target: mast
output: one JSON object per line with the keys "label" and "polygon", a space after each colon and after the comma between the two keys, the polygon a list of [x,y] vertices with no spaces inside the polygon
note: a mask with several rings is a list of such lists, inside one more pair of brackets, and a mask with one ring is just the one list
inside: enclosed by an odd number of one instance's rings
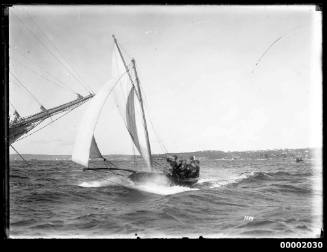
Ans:
{"label": "mast", "polygon": [[148,132],[144,109],[142,96],[140,87],[138,75],[136,69],[135,61],[136,60],[132,59],[133,68],[135,75],[136,82],[139,95],[139,99],[141,106],[142,113],[144,126],[146,138],[146,141],[149,158],[151,168],[152,170],[152,164],[151,149]]}
{"label": "mast", "polygon": [[[131,75],[128,67],[127,66],[126,62],[123,56],[117,41],[116,37],[113,34],[112,36],[114,40],[114,42],[118,50],[119,54],[121,58],[126,71],[131,82],[134,87],[135,87],[132,76]],[[137,94],[136,92],[137,96],[139,96],[138,93]]]}
{"label": "mast", "polygon": [[79,106],[80,105],[94,96],[95,95],[91,94],[83,98],[78,97],[78,99],[68,102],[53,108],[47,109],[33,115],[27,117],[20,121],[16,123],[10,124],[10,128],[22,126],[26,124],[33,123],[37,121],[46,119],[51,116],[69,109],[75,106]]}
{"label": "mast", "polygon": [[[143,121],[145,131],[147,148],[150,164],[151,169],[152,169],[152,165],[151,148],[149,140],[149,137],[147,128],[147,124],[143,105],[143,101],[140,88],[138,76],[136,70],[135,64],[135,60],[133,59],[132,58],[133,69],[135,73],[136,82],[137,86],[136,94],[140,102],[141,106]],[[119,46],[117,40],[114,35],[112,35],[115,44],[118,50],[120,56],[122,60],[124,66],[131,82],[134,87],[135,87],[132,76],[131,75],[126,63]]]}
{"label": "mast", "polygon": [[81,98],[79,97],[75,100],[44,111],[42,111],[36,114],[24,118],[20,118],[20,120],[16,122],[9,123],[9,144],[13,143],[19,138],[34,128],[41,122],[50,117],[53,115],[72,109],[79,106],[94,96],[95,95],[91,94],[89,95]]}

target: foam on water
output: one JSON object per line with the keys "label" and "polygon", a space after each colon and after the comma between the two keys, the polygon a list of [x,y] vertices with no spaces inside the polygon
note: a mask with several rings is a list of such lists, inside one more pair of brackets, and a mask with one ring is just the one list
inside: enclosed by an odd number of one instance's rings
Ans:
{"label": "foam on water", "polygon": [[159,184],[151,182],[145,182],[147,183],[135,184],[131,187],[138,190],[145,191],[151,193],[162,195],[168,195],[175,194],[188,191],[199,190],[198,188],[193,188],[181,186],[172,186]]}
{"label": "foam on water", "polygon": [[[168,186],[158,181],[134,182],[126,176],[122,177],[105,172],[81,172],[81,168],[68,161],[61,164],[57,161],[31,161],[33,167],[27,169],[24,162],[11,162],[10,193],[10,237],[18,238],[27,237],[65,237],[98,238],[102,237],[110,238],[145,237],[200,237],[209,238],[212,233],[212,238],[233,237],[297,237],[319,237],[322,225],[322,189],[321,166],[315,173],[312,162],[297,163],[293,160],[276,159],[247,161],[237,160],[228,162],[207,159],[202,162],[199,181],[192,188],[179,186]],[[254,217],[253,221],[245,221],[246,216]],[[122,165],[131,166],[131,162],[123,161]]]}
{"label": "foam on water", "polygon": [[216,188],[237,182],[248,177],[250,175],[246,174],[242,174],[236,175],[230,175],[228,178],[224,179],[218,177],[208,178],[203,178],[198,181],[197,185],[201,186],[205,186],[206,185],[211,189]]}
{"label": "foam on water", "polygon": [[200,190],[197,188],[193,188],[181,186],[171,186],[163,181],[158,181],[158,179],[141,181],[141,183],[135,183],[127,178],[121,177],[112,177],[104,179],[89,181],[85,181],[78,184],[78,186],[83,187],[100,187],[113,186],[117,185],[127,187],[133,189],[151,193],[162,195],[168,195],[194,190]]}
{"label": "foam on water", "polygon": [[177,185],[171,186],[170,182],[166,176],[152,176],[150,177],[144,177],[139,180],[135,181],[131,181],[132,183],[130,186],[135,189],[161,195],[168,195],[175,194],[187,191],[196,190],[200,190],[196,188],[192,188],[184,186],[175,186]]}
{"label": "foam on water", "polygon": [[100,179],[102,180],[85,181],[78,184],[78,186],[83,187],[87,187],[85,188],[92,187],[104,187],[108,186],[117,185],[124,186],[125,182],[122,178],[118,177],[109,177],[111,178]]}

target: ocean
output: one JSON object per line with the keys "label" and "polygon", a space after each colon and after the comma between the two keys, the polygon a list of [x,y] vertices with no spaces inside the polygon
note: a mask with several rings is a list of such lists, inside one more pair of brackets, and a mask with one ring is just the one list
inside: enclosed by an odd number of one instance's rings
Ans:
{"label": "ocean", "polygon": [[[15,238],[25,237],[86,238],[177,238],[188,237],[192,238],[207,237],[223,238],[252,237],[319,237],[322,226],[322,187],[322,174],[321,163],[311,159],[298,163],[292,158],[246,159],[227,159],[201,158],[200,181],[192,187],[168,186],[151,183],[136,185],[125,176],[119,176],[103,171],[83,171],[82,167],[68,160],[30,160],[31,166],[27,166],[23,161],[10,161],[10,237]],[[131,165],[130,160],[121,160],[122,164]]]}

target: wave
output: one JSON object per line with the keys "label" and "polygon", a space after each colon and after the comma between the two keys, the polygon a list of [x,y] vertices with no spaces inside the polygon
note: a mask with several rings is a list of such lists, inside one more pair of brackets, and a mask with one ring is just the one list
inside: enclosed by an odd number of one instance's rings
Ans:
{"label": "wave", "polygon": [[242,173],[243,175],[247,175],[246,176],[242,182],[248,181],[247,182],[259,181],[272,180],[280,179],[283,180],[287,179],[291,177],[304,177],[311,176],[312,174],[312,172],[299,173],[293,173],[281,171],[277,171],[279,172],[253,172],[247,173],[249,172]]}
{"label": "wave", "polygon": [[283,193],[290,193],[303,194],[312,193],[312,189],[309,184],[303,180],[303,176],[307,176],[312,173],[306,173],[298,174],[287,172],[280,171],[278,172],[252,172],[248,173],[248,172],[241,174],[245,177],[237,179],[232,183],[230,183],[233,187],[242,186],[251,187],[255,185],[260,185],[265,184],[262,188],[265,192],[278,193],[276,192]]}
{"label": "wave", "polygon": [[140,184],[132,186],[132,188],[143,191],[156,194],[163,195],[170,195],[179,193],[184,192],[190,191],[199,190],[198,188],[194,188],[182,186],[171,186],[161,185],[149,182],[148,183]]}
{"label": "wave", "polygon": [[[236,185],[259,182],[264,181],[284,181],[289,179],[295,176],[307,176],[311,175],[311,172],[299,173],[297,174],[284,171],[270,172],[260,172],[245,172],[240,174],[236,174],[230,175],[227,179],[223,179],[218,177],[200,178],[198,182],[194,187],[176,186],[172,186],[167,183],[163,181],[152,180],[142,181],[142,183],[135,183],[126,177],[118,177],[118,176],[106,178],[90,181],[85,181],[78,184],[78,186],[83,187],[96,187],[121,186],[141,191],[162,195],[168,195],[175,194],[188,191],[204,189],[211,189],[218,188],[223,186],[232,185]],[[310,190],[303,188],[298,187],[294,188],[287,188],[282,186],[277,188],[278,190],[293,192],[309,192]],[[272,188],[274,191],[276,188]]]}
{"label": "wave", "polygon": [[175,194],[188,191],[199,190],[198,188],[193,188],[181,186],[171,186],[167,184],[161,183],[158,181],[154,181],[148,180],[141,183],[135,183],[127,178],[123,177],[110,177],[112,178],[100,179],[102,180],[87,181],[79,183],[78,186],[83,187],[98,187],[117,186],[121,186],[150,193],[152,193],[162,195],[168,195]]}
{"label": "wave", "polygon": [[81,182],[78,186],[87,188],[98,187],[103,187],[107,186],[112,185],[112,181],[110,180],[97,180],[95,181],[89,181]]}
{"label": "wave", "polygon": [[309,172],[293,173],[283,171],[271,172],[261,172],[255,171],[257,172],[251,171],[253,172],[244,172],[240,174],[235,174],[231,175],[226,179],[217,178],[213,177],[207,178],[202,178],[198,181],[197,186],[204,188],[218,188],[223,186],[232,185],[244,184],[249,183],[253,183],[263,181],[269,181],[288,180],[292,178],[301,177],[305,177],[312,176],[312,172],[310,170]]}
{"label": "wave", "polygon": [[204,178],[200,179],[196,185],[202,188],[208,188],[210,189],[217,188],[231,184],[236,183],[236,182],[246,178],[247,176],[243,174],[239,175],[234,175],[228,178],[229,179],[213,178]]}
{"label": "wave", "polygon": [[[312,189],[310,188],[301,187],[292,185],[280,184],[273,184],[270,186],[275,186],[277,187],[279,192],[286,192],[299,193],[303,194],[307,193],[311,193],[312,191]],[[267,189],[272,191],[274,190],[272,189]]]}
{"label": "wave", "polygon": [[26,176],[20,175],[10,175],[10,178],[13,179],[17,178],[18,179],[30,179]]}
{"label": "wave", "polygon": [[11,220],[10,225],[15,226],[25,226],[30,225],[36,223],[36,220],[31,218],[29,219],[25,219],[17,221],[12,221]]}

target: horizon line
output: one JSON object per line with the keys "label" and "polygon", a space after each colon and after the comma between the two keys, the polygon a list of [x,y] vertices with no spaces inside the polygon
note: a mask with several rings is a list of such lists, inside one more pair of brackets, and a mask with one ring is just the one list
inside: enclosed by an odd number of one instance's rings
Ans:
{"label": "horizon line", "polygon": [[[193,151],[177,152],[157,153],[152,153],[152,155],[162,155],[171,153],[176,154],[181,153],[179,154],[185,153],[204,152],[226,152],[224,153],[233,152],[247,152],[266,151],[286,150],[291,150],[310,149],[321,149],[321,147],[303,147],[299,148],[282,148],[266,149],[246,150],[225,150],[227,151],[219,150],[203,150]],[[24,153],[20,153],[20,155],[35,155],[62,156],[71,156],[71,154],[42,154]],[[134,156],[133,154],[103,154],[103,156],[110,155],[119,155],[130,156]],[[12,153],[8,155],[19,155],[16,153]],[[140,156],[140,154],[137,154],[136,156]]]}

